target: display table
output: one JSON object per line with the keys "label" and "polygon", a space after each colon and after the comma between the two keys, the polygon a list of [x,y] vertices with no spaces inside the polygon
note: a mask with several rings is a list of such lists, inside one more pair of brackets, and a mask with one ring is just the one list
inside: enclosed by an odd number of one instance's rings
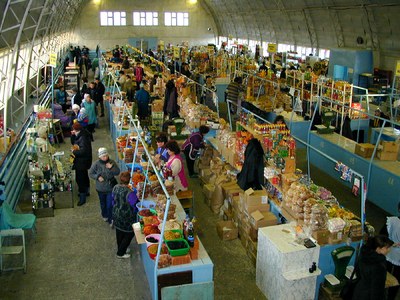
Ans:
{"label": "display table", "polygon": [[[370,201],[387,212],[392,215],[397,215],[397,204],[400,200],[400,161],[383,161],[376,159],[372,160],[371,169],[367,196]],[[354,153],[356,144],[357,143],[340,135],[335,133],[329,134],[322,134],[312,131],[310,134],[310,145],[338,161],[342,162],[349,167],[365,177],[367,183],[368,181],[368,174],[370,162],[370,158],[364,158]],[[310,149],[310,161],[314,165],[334,178],[339,178],[340,176],[332,162],[314,150]],[[353,183],[341,181],[351,189]]]}
{"label": "display table", "polygon": [[[197,260],[192,260],[190,263],[186,264],[171,266],[166,268],[162,268],[158,270],[158,275],[162,275],[171,274],[188,271],[192,271],[192,283],[200,283],[213,282],[213,264],[205,249],[200,240],[199,241],[199,256]],[[140,247],[140,252],[141,258],[143,262],[145,271],[152,294],[152,298],[155,299],[154,290],[154,275],[155,261],[150,258],[147,250],[146,243],[143,243],[139,245]],[[171,203],[176,204],[176,211],[177,219],[183,220],[185,218],[186,214],[179,201],[175,196],[171,196]],[[144,236],[142,240],[141,237],[137,237],[138,241],[144,240]]]}
{"label": "display table", "polygon": [[258,232],[258,242],[256,272],[256,282],[261,291],[265,294],[268,299],[285,299],[298,300],[314,299],[316,288],[316,283],[317,277],[321,272],[318,268],[312,273],[308,272],[314,261],[318,265],[320,248],[317,244],[315,248],[307,248],[294,242],[295,238],[290,224],[284,224],[275,226],[260,228]]}

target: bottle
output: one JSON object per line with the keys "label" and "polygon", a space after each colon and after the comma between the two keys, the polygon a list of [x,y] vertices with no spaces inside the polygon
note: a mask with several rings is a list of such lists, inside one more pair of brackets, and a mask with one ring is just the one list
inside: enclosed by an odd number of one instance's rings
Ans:
{"label": "bottle", "polygon": [[190,221],[188,228],[187,235],[187,240],[190,247],[193,247],[194,245],[194,238],[195,240],[194,233],[193,225]]}
{"label": "bottle", "polygon": [[187,236],[187,232],[188,226],[190,221],[189,216],[187,213],[186,216],[183,222],[183,234],[185,238]]}

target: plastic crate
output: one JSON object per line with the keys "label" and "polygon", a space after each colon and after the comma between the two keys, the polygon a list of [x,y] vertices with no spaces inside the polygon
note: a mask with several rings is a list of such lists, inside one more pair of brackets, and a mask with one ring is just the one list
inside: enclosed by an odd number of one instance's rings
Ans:
{"label": "plastic crate", "polygon": [[[166,244],[169,252],[171,256],[180,256],[188,254],[190,249],[188,242],[184,239],[178,239],[176,240],[170,241],[166,241]],[[184,248],[176,249],[171,249],[171,246],[175,243],[180,243],[180,242],[184,244],[185,247]]]}
{"label": "plastic crate", "polygon": [[[178,229],[173,229],[175,230],[166,230],[164,233],[164,240],[166,241],[170,241],[179,239],[183,239],[183,231]],[[179,233],[179,238],[168,239],[166,235],[167,232]]]}

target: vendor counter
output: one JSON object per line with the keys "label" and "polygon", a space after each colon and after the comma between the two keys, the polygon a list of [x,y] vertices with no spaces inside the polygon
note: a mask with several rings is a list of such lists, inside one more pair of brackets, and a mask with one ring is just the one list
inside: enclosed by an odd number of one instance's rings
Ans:
{"label": "vendor counter", "polygon": [[320,253],[320,247],[308,248],[295,242],[295,238],[292,226],[288,224],[284,224],[275,226],[260,228],[258,232],[258,239],[256,281],[257,285],[268,299],[301,300],[314,299],[316,291],[316,286],[317,276],[322,273],[318,266],[314,272],[309,271],[314,262],[317,265]]}
{"label": "vendor counter", "polygon": [[[307,300],[318,299],[320,285],[325,281],[324,276],[328,274],[334,274],[335,270],[333,259],[331,254],[333,250],[346,245],[346,243],[330,244],[319,246],[317,243],[315,248],[308,248],[295,242],[295,237],[292,225],[288,224],[274,226],[261,228],[258,232],[258,246],[256,278],[256,282],[261,291],[265,294],[268,299],[291,299]],[[309,269],[315,261],[316,265],[316,270],[310,274]],[[356,249],[358,246],[359,242],[351,242],[350,245]],[[354,255],[348,265],[354,265]]]}
{"label": "vendor counter", "polygon": [[[372,163],[367,194],[368,200],[392,215],[397,215],[397,204],[400,200],[400,161],[382,161],[375,158]],[[355,151],[356,142],[335,133],[329,134],[322,134],[312,131],[310,134],[310,145],[329,156],[343,163],[352,169],[361,174],[365,177],[366,182],[368,182],[368,174],[370,162],[370,158],[364,158],[354,153]],[[335,169],[335,165],[325,157],[314,150],[310,149],[310,159],[311,163],[331,176],[338,179],[341,177]],[[353,182],[343,182],[351,189]]]}
{"label": "vendor counter", "polygon": [[[174,276],[175,273],[186,272],[188,271],[192,273],[192,284],[201,283],[213,283],[213,264],[207,252],[201,242],[199,240],[199,254],[197,260],[192,260],[189,264],[184,264],[162,268],[158,270],[158,276],[163,275],[169,275]],[[143,243],[139,245],[140,247],[140,255],[143,262],[145,271],[152,294],[152,298],[155,299],[154,290],[154,275],[155,261],[150,258],[147,250],[146,243]],[[179,201],[175,196],[171,196],[171,203],[176,204],[176,214],[178,219],[182,220],[185,218],[186,214]],[[213,286],[212,284],[210,285],[205,285],[209,288]]]}

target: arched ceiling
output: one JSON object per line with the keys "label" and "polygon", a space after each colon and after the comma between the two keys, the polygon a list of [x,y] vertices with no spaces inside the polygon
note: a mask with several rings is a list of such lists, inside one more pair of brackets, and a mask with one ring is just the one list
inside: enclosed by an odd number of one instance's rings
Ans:
{"label": "arched ceiling", "polygon": [[0,7],[1,11],[0,18],[1,18],[0,29],[0,50],[6,48],[13,49],[21,43],[31,42],[34,39],[41,39],[42,37],[54,35],[69,29],[73,23],[75,17],[78,13],[82,0],[9,0],[5,1],[3,0]]}
{"label": "arched ceiling", "polygon": [[[400,51],[400,34],[396,25],[397,18],[400,13],[400,1],[394,0],[288,0],[198,0],[202,5],[206,7],[215,20],[217,27],[215,31],[219,36],[230,36],[238,38],[307,46],[315,48],[350,47],[360,46],[356,43],[357,37],[362,37],[364,41],[362,47],[368,47],[377,50]],[[33,37],[37,38],[42,36],[55,34],[71,29],[76,18],[81,15],[79,9],[90,0],[9,0],[1,1],[0,48],[12,48],[16,43],[30,41]]]}
{"label": "arched ceiling", "polygon": [[[367,47],[375,50],[400,51],[400,35],[396,23],[400,10],[400,1],[392,0],[355,0],[351,1],[345,0],[292,0],[288,1],[276,0],[203,0],[203,4],[207,7],[215,18],[218,34],[222,36],[230,36],[238,38],[307,46],[315,48],[356,47]],[[362,37],[364,42],[361,46],[357,43],[357,37]]]}

